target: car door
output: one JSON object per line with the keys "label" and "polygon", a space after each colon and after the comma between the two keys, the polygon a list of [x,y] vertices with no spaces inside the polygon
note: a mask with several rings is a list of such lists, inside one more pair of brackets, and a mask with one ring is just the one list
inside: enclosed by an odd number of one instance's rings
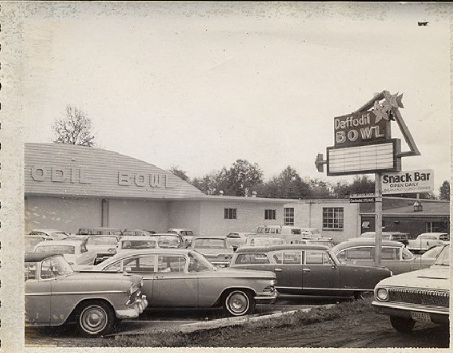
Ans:
{"label": "car door", "polygon": [[51,314],[51,285],[53,278],[47,278],[41,279],[38,275],[38,269],[39,263],[25,263],[25,310],[26,320],[29,324],[50,325]]}
{"label": "car door", "polygon": [[276,288],[283,293],[290,293],[294,294],[301,293],[302,289],[303,279],[302,273],[303,269],[302,260],[302,250],[283,250],[273,252],[271,256],[275,264],[274,270],[277,280]]}
{"label": "car door", "polygon": [[307,294],[318,294],[322,293],[331,294],[337,291],[339,286],[339,269],[325,250],[310,250],[308,249],[304,251],[304,262],[302,271],[303,277],[302,281],[303,283],[303,292]]}
{"label": "car door", "polygon": [[359,265],[372,266],[374,262],[374,246],[357,246],[356,247],[348,248],[341,251],[337,254],[338,259],[343,263]]}
{"label": "car door", "polygon": [[184,255],[174,254],[159,254],[157,257],[157,268],[154,274],[153,294],[151,300],[151,305],[158,307],[198,307],[198,278],[196,273],[188,273],[187,268],[187,260]]}
{"label": "car door", "polygon": [[142,289],[142,293],[146,295],[148,302],[151,307],[153,303],[152,299],[153,295],[154,279],[154,273],[156,268],[157,258],[156,254],[150,254],[148,255],[134,256],[126,258],[121,261],[115,263],[111,265],[105,269],[107,271],[120,272],[124,271],[130,273],[136,274],[142,276],[143,284]]}

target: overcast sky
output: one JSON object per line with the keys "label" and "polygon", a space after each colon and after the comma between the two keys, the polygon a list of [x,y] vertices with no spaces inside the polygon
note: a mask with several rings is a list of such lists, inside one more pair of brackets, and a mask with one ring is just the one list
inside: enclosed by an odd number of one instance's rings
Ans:
{"label": "overcast sky", "polygon": [[[23,54],[21,58],[26,78],[21,88],[25,103],[23,112],[24,142],[51,142],[54,138],[51,126],[55,119],[61,117],[68,103],[81,109],[92,119],[99,147],[141,159],[164,169],[179,165],[192,178],[229,166],[238,158],[258,163],[267,179],[279,173],[289,164],[303,177],[318,178],[333,182],[340,180],[315,171],[314,161],[317,153],[326,153],[326,147],[334,145],[333,118],[355,110],[382,90],[404,93],[402,115],[423,155],[403,158],[403,170],[434,169],[436,194],[443,180],[450,180],[450,25],[446,13],[452,6],[389,3],[376,4],[230,3],[102,3],[56,3],[19,5],[23,18]],[[393,122],[392,137],[399,137],[397,124]],[[418,21],[428,21],[428,26],[419,26]]]}

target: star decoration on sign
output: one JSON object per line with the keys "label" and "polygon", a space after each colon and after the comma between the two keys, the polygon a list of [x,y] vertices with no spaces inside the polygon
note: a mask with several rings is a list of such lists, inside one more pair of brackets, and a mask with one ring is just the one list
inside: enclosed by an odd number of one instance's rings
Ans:
{"label": "star decoration on sign", "polygon": [[389,121],[389,119],[386,108],[382,106],[377,102],[379,101],[376,101],[375,100],[373,109],[374,108],[373,112],[375,115],[375,124],[379,123],[382,119]]}
{"label": "star decoration on sign", "polygon": [[387,92],[383,95],[385,96],[385,101],[384,99],[383,106],[389,111],[393,108],[399,108],[397,107],[404,108],[404,106],[402,103],[402,98],[403,94],[399,95],[398,94],[391,95],[391,94]]}

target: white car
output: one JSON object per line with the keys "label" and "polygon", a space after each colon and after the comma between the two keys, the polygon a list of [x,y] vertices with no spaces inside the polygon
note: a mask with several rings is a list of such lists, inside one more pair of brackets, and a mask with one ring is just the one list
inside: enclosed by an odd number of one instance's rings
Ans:
{"label": "white car", "polygon": [[233,250],[235,250],[239,247],[245,245],[247,241],[247,237],[257,235],[257,233],[241,232],[232,232],[226,235],[228,242],[233,248]]}
{"label": "white car", "polygon": [[420,234],[417,238],[413,240],[409,240],[407,247],[412,253],[420,253],[424,252],[433,247],[438,245],[442,245],[444,241],[450,241],[450,236],[446,233],[438,233],[432,232],[434,233],[424,233]]}
{"label": "white car", "polygon": [[449,304],[450,270],[449,262],[450,256],[450,245],[446,245],[438,256],[434,264],[429,268],[393,276],[380,281],[375,287],[374,292],[375,299],[372,303],[377,313],[387,315],[389,315],[391,324],[397,331],[405,333],[411,331],[417,321],[429,322],[448,325],[449,323]]}
{"label": "white car", "polygon": [[33,252],[38,253],[51,253],[62,254],[68,263],[75,269],[79,269],[79,266],[94,265],[97,256],[96,252],[88,251],[85,245],[87,239],[73,239],[71,240],[62,240],[44,241],[37,244],[33,251]]}
{"label": "white car", "polygon": [[51,239],[63,239],[70,235],[69,234],[63,231],[55,229],[34,229],[28,234],[31,235],[37,235],[45,237]]}
{"label": "white car", "polygon": [[117,248],[117,252],[129,251],[130,250],[144,249],[159,248],[158,241],[157,237],[150,236],[146,236],[124,236],[118,241]]}
{"label": "white car", "polygon": [[185,244],[185,246],[189,246],[191,243],[194,236],[194,234],[192,230],[191,229],[179,228],[170,228],[168,231],[168,233],[173,233],[179,235],[183,240]]}

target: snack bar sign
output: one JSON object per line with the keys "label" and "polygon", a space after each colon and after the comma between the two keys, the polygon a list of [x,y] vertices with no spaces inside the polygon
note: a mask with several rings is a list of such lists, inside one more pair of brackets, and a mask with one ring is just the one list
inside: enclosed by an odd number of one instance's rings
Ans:
{"label": "snack bar sign", "polygon": [[335,146],[336,148],[340,147],[359,146],[372,141],[379,141],[389,139],[391,134],[390,127],[390,122],[388,116],[378,111],[367,111],[363,112],[358,112],[334,118],[334,126]]}
{"label": "snack bar sign", "polygon": [[388,194],[415,193],[430,192],[434,191],[434,176],[432,170],[416,170],[418,171],[413,171],[394,173],[384,173],[382,176],[382,194]]}

